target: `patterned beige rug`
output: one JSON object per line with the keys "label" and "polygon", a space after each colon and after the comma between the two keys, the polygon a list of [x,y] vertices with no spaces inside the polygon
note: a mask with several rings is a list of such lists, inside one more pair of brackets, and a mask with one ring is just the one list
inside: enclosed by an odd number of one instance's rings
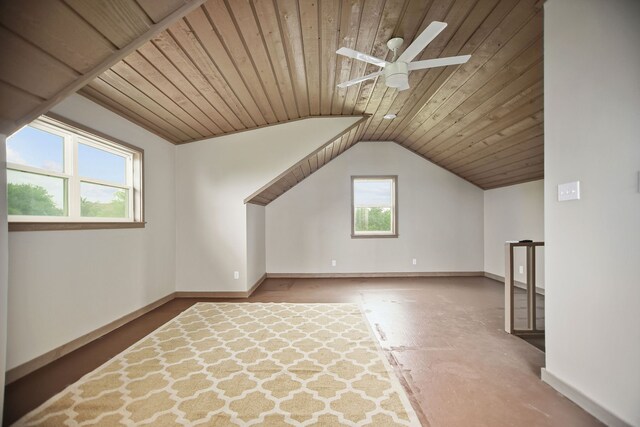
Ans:
{"label": "patterned beige rug", "polygon": [[335,425],[416,426],[421,425],[398,380],[390,369],[357,305],[351,304],[216,303],[198,303],[145,338],[67,388],[18,421],[17,425],[67,425],[142,426],[187,425],[191,426],[312,425],[331,426]]}

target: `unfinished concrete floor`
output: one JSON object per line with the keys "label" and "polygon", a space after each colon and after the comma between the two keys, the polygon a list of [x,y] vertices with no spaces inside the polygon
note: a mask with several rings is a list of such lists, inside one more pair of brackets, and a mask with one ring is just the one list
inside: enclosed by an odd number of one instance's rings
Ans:
{"label": "unfinished concrete floor", "polygon": [[[601,425],[594,418],[540,380],[540,369],[544,364],[544,353],[528,343],[503,331],[503,285],[492,280],[478,277],[448,277],[442,278],[362,279],[267,279],[248,301],[259,302],[353,302],[361,305],[388,358],[395,366],[425,426],[588,426]],[[223,301],[219,299],[193,299],[180,298],[172,301],[111,333],[6,387],[4,423],[9,424],[88,372],[92,370],[198,301]]]}

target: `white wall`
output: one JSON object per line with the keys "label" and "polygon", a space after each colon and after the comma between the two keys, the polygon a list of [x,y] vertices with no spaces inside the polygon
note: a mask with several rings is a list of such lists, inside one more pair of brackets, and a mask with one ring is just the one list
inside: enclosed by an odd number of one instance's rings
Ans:
{"label": "white wall", "polygon": [[[547,243],[546,282],[546,371],[575,389],[629,424],[640,426],[640,198],[637,175],[640,170],[640,3],[636,0],[550,0],[545,3],[545,235]],[[581,180],[581,201],[557,202],[557,184]]]}
{"label": "white wall", "polygon": [[53,111],[63,116],[144,149],[145,197],[145,213],[147,224],[144,229],[22,232],[9,232],[9,319],[7,369],[10,369],[165,296],[174,291],[175,275],[175,146],[80,96],[74,95],[56,106]]}
{"label": "white wall", "polygon": [[[483,194],[482,190],[392,142],[361,142],[341,155],[266,207],[267,245],[267,272],[272,273],[326,273],[483,271]],[[350,225],[351,175],[398,175],[398,238],[352,239]],[[337,260],[337,267],[331,267],[331,259]],[[417,258],[417,265],[412,265],[412,258]]]}
{"label": "white wall", "polygon": [[[505,241],[530,239],[536,241],[544,241],[544,180],[520,184],[484,191],[484,271],[503,277],[505,276]],[[517,248],[514,253],[514,277],[517,281],[526,282],[526,248]],[[538,248],[536,254],[536,286],[544,289],[544,248]],[[525,273],[520,275],[518,267],[523,265]]]}
{"label": "white wall", "polygon": [[[354,117],[335,118],[312,118],[225,136],[179,146],[177,150],[177,290],[192,291],[244,291],[254,283],[247,276],[247,212],[243,201],[247,197],[311,152],[357,121]],[[233,279],[234,270],[241,274],[238,280]]]}
{"label": "white wall", "polygon": [[7,219],[7,202],[6,191],[7,187],[6,180],[6,154],[5,135],[0,134],[0,239],[0,424],[2,420],[5,378],[4,374],[6,365],[7,324],[7,316],[8,276],[8,242]]}
{"label": "white wall", "polygon": [[249,288],[259,281],[266,272],[266,254],[265,231],[265,207],[253,204],[246,204],[247,223],[246,227],[247,239],[247,286]]}

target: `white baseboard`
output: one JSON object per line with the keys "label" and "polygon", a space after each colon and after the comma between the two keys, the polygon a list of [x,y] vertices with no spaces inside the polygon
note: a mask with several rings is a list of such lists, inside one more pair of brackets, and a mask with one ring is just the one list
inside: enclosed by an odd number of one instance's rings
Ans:
{"label": "white baseboard", "polygon": [[572,386],[568,384],[544,368],[541,368],[541,380],[575,403],[583,409],[608,426],[613,427],[631,427],[631,425],[620,418]]}
{"label": "white baseboard", "polygon": [[357,273],[267,273],[267,278],[275,278],[282,279],[289,278],[293,279],[312,278],[389,278],[412,277],[459,277],[463,276],[467,277],[471,276],[474,277],[483,276],[485,272],[479,271],[463,271],[459,272],[379,272]]}

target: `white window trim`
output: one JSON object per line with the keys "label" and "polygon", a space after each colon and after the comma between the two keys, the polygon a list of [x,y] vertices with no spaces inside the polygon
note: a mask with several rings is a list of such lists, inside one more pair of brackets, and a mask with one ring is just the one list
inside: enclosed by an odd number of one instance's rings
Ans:
{"label": "white window trim", "polygon": [[[65,196],[66,200],[67,216],[61,216],[8,215],[10,231],[52,230],[61,229],[133,228],[144,227],[143,185],[143,150],[131,145],[115,139],[58,116],[51,113],[32,122],[29,126],[63,137],[64,163],[62,173],[14,163],[7,163],[7,169],[67,179],[67,184]],[[80,186],[83,182],[128,190],[128,218],[81,217],[80,212]],[[126,162],[126,171],[125,184],[79,176],[78,172],[78,147],[80,143],[120,156],[124,157]],[[45,224],[51,224],[50,228]]]}
{"label": "white window trim", "polygon": [[[398,237],[398,175],[358,175],[356,176],[351,176],[351,238],[394,238]],[[379,181],[391,180],[392,184],[392,193],[393,191],[391,210],[391,220],[392,230],[388,232],[384,231],[355,231],[355,224],[356,220],[355,215],[355,182],[364,180]]]}

